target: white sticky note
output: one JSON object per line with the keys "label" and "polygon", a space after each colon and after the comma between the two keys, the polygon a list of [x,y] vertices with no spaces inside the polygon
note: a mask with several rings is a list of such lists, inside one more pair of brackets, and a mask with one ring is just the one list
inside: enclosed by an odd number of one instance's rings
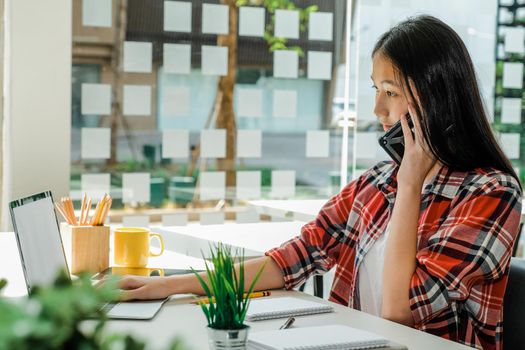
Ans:
{"label": "white sticky note", "polygon": [[262,140],[262,130],[237,130],[237,158],[261,158]]}
{"label": "white sticky note", "polygon": [[201,147],[200,156],[203,158],[224,158],[226,155],[226,129],[218,129],[216,130],[201,130],[201,136],[200,141]]}
{"label": "white sticky note", "polygon": [[111,115],[111,84],[92,84],[86,83],[81,85],[81,115]]}
{"label": "white sticky note", "polygon": [[124,44],[123,64],[123,68],[124,72],[150,73],[152,69],[152,42],[143,42],[125,41]]}
{"label": "white sticky note", "polygon": [[358,159],[372,159],[376,158],[378,144],[378,140],[376,132],[358,132],[356,136],[357,138],[355,154]]}
{"label": "white sticky note", "polygon": [[272,171],[271,180],[271,188],[270,197],[275,198],[289,198],[295,196],[295,171],[284,171]]}
{"label": "white sticky note", "polygon": [[150,223],[149,220],[150,220],[148,215],[131,215],[129,216],[123,216],[122,221],[123,226],[126,227],[135,227],[148,228]]}
{"label": "white sticky note", "polygon": [[82,193],[86,193],[95,201],[99,201],[103,197],[105,193],[110,194],[110,173],[106,174],[81,174],[81,189]]}
{"label": "white sticky note", "polygon": [[330,80],[332,76],[332,53],[330,52],[308,51],[308,70],[307,75],[309,79]]}
{"label": "white sticky note", "polygon": [[225,172],[203,172],[200,174],[199,185],[200,200],[216,200],[225,198],[225,186],[226,182],[225,177]]}
{"label": "white sticky note", "polygon": [[263,37],[265,28],[265,9],[261,7],[256,7],[242,6],[239,10],[239,36],[244,36]]}
{"label": "white sticky note", "polygon": [[168,214],[162,215],[162,226],[186,226],[188,221],[188,214],[186,213],[178,213],[174,214]]}
{"label": "white sticky note", "polygon": [[240,88],[237,91],[237,113],[239,117],[262,117],[263,113],[262,114],[263,93],[262,89]]}
{"label": "white sticky note", "polygon": [[505,52],[510,53],[525,53],[525,29],[522,27],[506,27],[505,30],[505,43],[504,48]]}
{"label": "white sticky note", "polygon": [[329,131],[325,130],[313,130],[307,132],[306,137],[306,157],[311,158],[324,158],[329,157],[329,148],[330,136]]}
{"label": "white sticky note", "polygon": [[224,224],[225,216],[224,212],[202,212],[200,215],[200,224],[203,225],[219,225]]}
{"label": "white sticky note", "polygon": [[172,1],[164,1],[164,31],[181,32],[190,33],[192,29],[192,2]]}
{"label": "white sticky note", "polygon": [[191,70],[191,45],[187,44],[173,44],[165,43],[163,47],[164,53],[163,63],[164,73],[181,74],[190,74]]}
{"label": "white sticky note", "polygon": [[82,0],[82,26],[101,27],[112,27],[112,0]]}
{"label": "white sticky note", "polygon": [[273,69],[273,76],[277,78],[294,78],[294,79],[298,77],[298,67],[299,61],[298,52],[291,50],[274,50]]}
{"label": "white sticky note", "polygon": [[82,128],[81,133],[81,159],[108,159],[110,156],[110,147],[111,133],[110,128]]}
{"label": "white sticky note", "polygon": [[212,4],[208,4],[206,3],[202,5],[202,34],[228,34],[229,30],[229,10],[228,5]]}
{"label": "white sticky note", "polygon": [[523,85],[523,63],[515,63],[505,62],[503,68],[503,87],[511,89],[522,89]]}
{"label": "white sticky note", "polygon": [[273,90],[273,116],[276,118],[295,118],[297,115],[297,91],[293,90]]}
{"label": "white sticky note", "polygon": [[123,114],[127,116],[151,116],[151,86],[143,85],[124,85],[123,90]]}
{"label": "white sticky note", "polygon": [[202,45],[202,59],[201,63],[202,67],[202,74],[204,75],[223,76],[227,74],[228,70],[228,48],[220,46],[210,46]]}
{"label": "white sticky note", "polygon": [[259,199],[261,196],[261,171],[237,171],[236,176],[236,199]]}
{"label": "white sticky note", "polygon": [[236,223],[256,223],[260,222],[260,217],[254,207],[250,206],[246,207],[245,206],[245,210],[236,212]]}
{"label": "white sticky note", "polygon": [[521,124],[522,106],[522,98],[503,98],[502,102],[501,113],[501,122],[505,123]]}
{"label": "white sticky note", "polygon": [[332,41],[333,37],[333,14],[328,12],[314,12],[309,14],[309,18],[308,39],[313,40]]}
{"label": "white sticky note", "polygon": [[188,117],[190,113],[189,109],[190,97],[190,92],[189,88],[185,87],[168,87],[163,91],[162,110],[165,115],[169,117]]}
{"label": "white sticky note", "polygon": [[520,133],[501,133],[500,136],[500,144],[504,152],[509,159],[520,159]]}
{"label": "white sticky note", "polygon": [[279,38],[298,39],[299,37],[299,11],[295,10],[287,10],[277,9],[275,12],[275,31],[274,35]]}
{"label": "white sticky note", "polygon": [[122,173],[122,199],[123,203],[139,202],[146,203],[150,201],[150,173]]}
{"label": "white sticky note", "polygon": [[181,129],[166,129],[162,131],[163,135],[162,140],[162,158],[189,158],[189,131]]}

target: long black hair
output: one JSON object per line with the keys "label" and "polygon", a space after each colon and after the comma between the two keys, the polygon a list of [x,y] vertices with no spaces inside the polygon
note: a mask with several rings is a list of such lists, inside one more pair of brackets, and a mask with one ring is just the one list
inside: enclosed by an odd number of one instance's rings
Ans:
{"label": "long black hair", "polygon": [[469,170],[479,167],[491,167],[512,175],[520,183],[519,179],[510,162],[499,146],[492,132],[481,97],[472,61],[464,43],[456,32],[446,24],[435,17],[423,15],[405,20],[382,35],[376,44],[372,55],[381,54],[391,61],[407,95],[414,101],[417,95],[420,105],[415,104],[419,116],[424,138],[434,156],[443,164],[453,169],[462,170]]}

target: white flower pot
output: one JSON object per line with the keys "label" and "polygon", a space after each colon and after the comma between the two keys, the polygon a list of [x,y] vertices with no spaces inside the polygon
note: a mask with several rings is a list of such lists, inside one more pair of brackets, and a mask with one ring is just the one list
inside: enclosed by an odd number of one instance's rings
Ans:
{"label": "white flower pot", "polygon": [[208,326],[207,329],[208,333],[209,345],[210,350],[246,350],[247,340],[248,336],[249,326],[245,326],[245,328],[236,330],[227,330],[215,329]]}

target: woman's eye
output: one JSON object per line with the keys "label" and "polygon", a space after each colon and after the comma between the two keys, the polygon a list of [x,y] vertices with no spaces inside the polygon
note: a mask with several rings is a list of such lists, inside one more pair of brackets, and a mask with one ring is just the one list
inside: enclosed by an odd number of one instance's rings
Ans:
{"label": "woman's eye", "polygon": [[387,96],[391,97],[395,97],[396,95],[396,93],[395,92],[387,91],[386,92]]}

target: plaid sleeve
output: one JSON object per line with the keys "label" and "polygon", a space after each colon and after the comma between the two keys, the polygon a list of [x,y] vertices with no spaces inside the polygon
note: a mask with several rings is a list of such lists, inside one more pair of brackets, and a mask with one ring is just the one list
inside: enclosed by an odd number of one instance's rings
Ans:
{"label": "plaid sleeve", "polygon": [[[521,212],[521,193],[517,186],[506,187],[492,184],[482,190],[475,191],[452,209],[435,234],[429,238],[425,248],[418,250],[415,274],[412,278],[409,293],[411,310],[416,326],[424,324],[448,307],[452,301],[469,299],[473,285],[488,283],[498,279],[506,273],[512,251],[513,244],[518,232]],[[470,299],[468,306],[474,317],[484,324],[487,305],[491,305],[490,292]]]}

